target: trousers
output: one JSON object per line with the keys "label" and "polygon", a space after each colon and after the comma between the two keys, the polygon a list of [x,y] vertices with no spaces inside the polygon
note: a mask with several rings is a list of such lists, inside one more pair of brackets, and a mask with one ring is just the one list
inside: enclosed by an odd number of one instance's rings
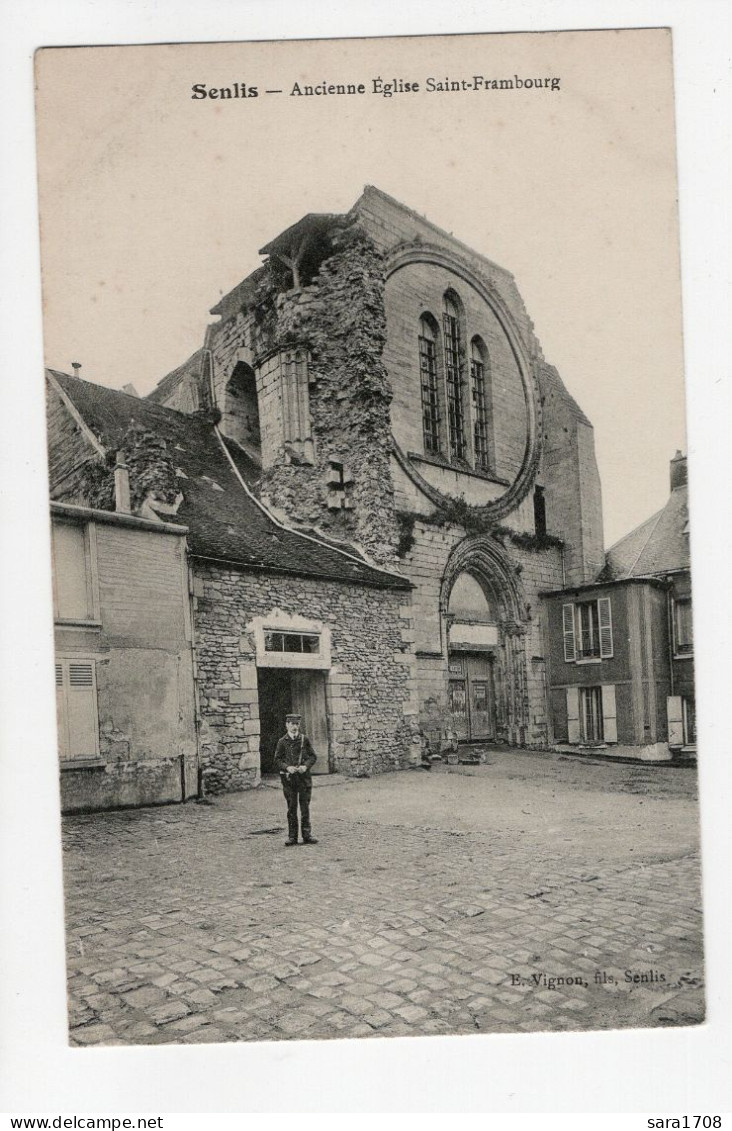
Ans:
{"label": "trousers", "polygon": [[310,775],[301,774],[287,775],[282,774],[281,780],[287,805],[288,831],[292,839],[297,839],[298,831],[298,802],[300,811],[300,824],[303,837],[309,836],[311,832],[310,813],[310,801],[312,793],[312,781]]}

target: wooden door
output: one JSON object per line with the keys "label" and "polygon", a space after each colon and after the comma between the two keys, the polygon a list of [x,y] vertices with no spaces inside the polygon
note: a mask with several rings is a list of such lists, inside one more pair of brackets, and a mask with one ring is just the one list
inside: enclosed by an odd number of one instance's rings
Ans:
{"label": "wooden door", "polygon": [[455,732],[459,741],[465,741],[469,739],[470,731],[466,663],[463,654],[454,653],[449,656],[448,706],[452,728]]}
{"label": "wooden door", "polygon": [[302,730],[309,737],[318,758],[312,771],[313,774],[329,773],[329,742],[325,690],[325,673],[296,670],[291,672],[292,706],[293,711],[302,715]]}
{"label": "wooden door", "polygon": [[494,701],[492,660],[488,655],[475,653],[467,655],[467,668],[469,691],[469,710],[470,740],[491,740],[495,735],[494,715]]}

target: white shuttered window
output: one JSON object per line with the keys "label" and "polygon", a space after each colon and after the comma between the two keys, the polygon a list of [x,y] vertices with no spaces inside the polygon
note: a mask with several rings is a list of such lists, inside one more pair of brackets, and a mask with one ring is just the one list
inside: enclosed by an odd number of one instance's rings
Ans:
{"label": "white shuttered window", "polygon": [[609,658],[613,658],[613,637],[611,603],[610,598],[605,597],[592,601],[585,601],[575,604],[568,603],[562,606],[562,621],[564,656],[565,662],[570,663]]}
{"label": "white shuttered window", "polygon": [[565,662],[574,662],[576,659],[574,608],[574,604],[565,604],[563,607],[563,624],[564,656]]}
{"label": "white shuttered window", "polygon": [[597,603],[598,608],[600,650],[600,658],[611,658],[613,654],[612,623],[611,604],[609,598],[600,598]]}
{"label": "white shuttered window", "polygon": [[57,714],[60,756],[62,761],[92,759],[99,757],[97,697],[96,692],[95,667],[93,660],[81,658],[57,660],[56,667]]}

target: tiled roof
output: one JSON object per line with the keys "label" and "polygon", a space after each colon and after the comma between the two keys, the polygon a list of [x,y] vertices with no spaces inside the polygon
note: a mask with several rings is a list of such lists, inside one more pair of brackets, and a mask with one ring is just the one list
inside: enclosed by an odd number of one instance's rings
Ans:
{"label": "tiled roof", "polygon": [[[248,568],[366,585],[371,587],[404,589],[411,588],[408,579],[369,566],[366,562],[278,525],[247,493],[237,477],[211,422],[52,370],[52,376],[107,451],[114,452],[133,422],[163,438],[176,468],[183,473],[177,481],[184,498],[175,516],[168,520],[188,526],[190,551],[196,556],[230,562]],[[236,466],[243,478],[251,482],[259,471],[243,452],[237,451]]]}
{"label": "tiled roof", "polygon": [[618,542],[607,553],[605,575],[614,578],[651,576],[690,568],[688,525],[688,487],[684,485],[673,490],[665,507]]}

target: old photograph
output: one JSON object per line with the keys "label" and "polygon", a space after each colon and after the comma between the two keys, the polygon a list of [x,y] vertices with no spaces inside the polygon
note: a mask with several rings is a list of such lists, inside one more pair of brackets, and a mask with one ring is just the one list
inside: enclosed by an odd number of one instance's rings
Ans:
{"label": "old photograph", "polygon": [[49,48],[36,55],[37,127],[59,774],[63,843],[69,1039],[71,1046],[153,1045],[659,1028],[701,1024],[705,1014],[689,501],[685,429],[671,32],[661,29],[320,41]]}

